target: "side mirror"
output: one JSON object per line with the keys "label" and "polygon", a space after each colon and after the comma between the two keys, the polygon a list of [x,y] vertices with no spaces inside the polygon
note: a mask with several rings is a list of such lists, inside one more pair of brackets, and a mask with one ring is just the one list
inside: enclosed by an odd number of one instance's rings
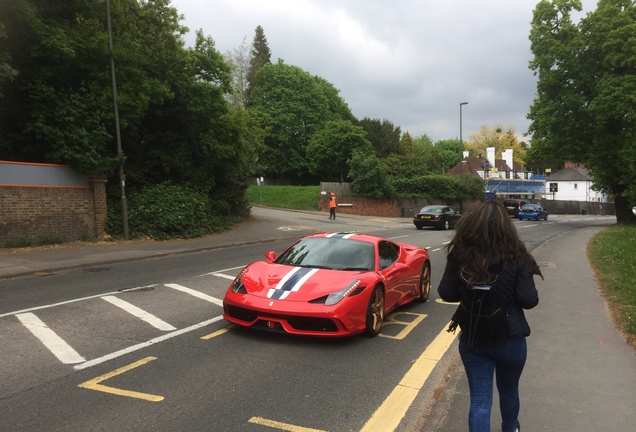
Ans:
{"label": "side mirror", "polygon": [[265,254],[268,260],[272,262],[275,261],[276,257],[276,253],[273,251],[267,251]]}

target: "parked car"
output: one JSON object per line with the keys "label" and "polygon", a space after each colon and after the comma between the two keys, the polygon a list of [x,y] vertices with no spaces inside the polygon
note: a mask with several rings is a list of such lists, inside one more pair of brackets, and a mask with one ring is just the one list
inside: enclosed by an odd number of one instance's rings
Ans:
{"label": "parked car", "polygon": [[542,219],[547,220],[548,218],[548,212],[542,208],[542,206],[538,204],[524,204],[521,209],[522,210],[518,213],[518,217],[520,220],[527,219],[534,219],[538,220]]}
{"label": "parked car", "polygon": [[415,301],[426,302],[429,296],[431,281],[431,264],[427,250],[372,235],[341,233],[317,233],[300,239],[277,257],[274,251],[266,252],[267,260],[254,262],[241,270],[228,289],[223,301],[224,319],[240,326],[298,335],[339,337],[362,333],[372,336],[379,334],[385,315],[397,307]]}
{"label": "parked car", "polygon": [[419,230],[426,226],[447,230],[456,226],[462,216],[461,213],[454,210],[450,206],[434,205],[430,205],[422,208],[413,218],[413,222],[416,228]]}
{"label": "parked car", "polygon": [[507,212],[510,216],[517,217],[523,205],[530,204],[530,201],[522,199],[505,199],[503,202],[504,207],[506,208]]}

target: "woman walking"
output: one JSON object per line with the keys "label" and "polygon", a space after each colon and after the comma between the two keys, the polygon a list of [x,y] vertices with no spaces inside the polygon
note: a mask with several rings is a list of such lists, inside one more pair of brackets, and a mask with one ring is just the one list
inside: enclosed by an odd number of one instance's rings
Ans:
{"label": "woman walking", "polygon": [[469,432],[489,432],[493,392],[493,373],[496,378],[502,421],[502,432],[520,431],[518,416],[520,408],[518,384],[525,364],[527,352],[526,338],[531,333],[523,311],[535,307],[538,303],[538,296],[533,277],[537,275],[543,277],[536,262],[519,237],[509,215],[500,203],[487,200],[462,217],[454,237],[447,246],[447,264],[437,292],[444,301],[461,302],[451,320],[449,331],[454,331],[460,326],[459,352],[467,374],[470,392]]}

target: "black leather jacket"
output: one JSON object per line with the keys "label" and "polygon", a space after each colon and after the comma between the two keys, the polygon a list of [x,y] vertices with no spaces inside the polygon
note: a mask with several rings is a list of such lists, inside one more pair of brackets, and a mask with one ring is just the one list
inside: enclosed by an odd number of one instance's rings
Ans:
{"label": "black leather jacket", "polygon": [[[509,328],[509,337],[511,338],[530,335],[530,328],[522,309],[530,309],[535,307],[539,301],[538,294],[532,274],[524,263],[513,261],[507,264],[500,274],[499,283],[499,289],[504,298],[504,305],[508,313],[507,317]],[[465,283],[460,279],[459,274],[449,274],[445,271],[438,289],[438,293],[442,299],[448,302],[459,302],[466,287]]]}

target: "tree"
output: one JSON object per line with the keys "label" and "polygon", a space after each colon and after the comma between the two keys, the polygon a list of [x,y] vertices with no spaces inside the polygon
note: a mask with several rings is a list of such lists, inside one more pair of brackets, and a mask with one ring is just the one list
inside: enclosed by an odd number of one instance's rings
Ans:
{"label": "tree", "polygon": [[[198,30],[194,48],[185,49],[182,36],[189,30],[180,24],[181,17],[168,0],[139,1],[135,0],[111,1],[111,10],[122,145],[125,154],[127,189],[138,190],[168,181],[195,188],[217,202],[212,207],[224,215],[244,212],[244,178],[252,169],[259,138],[250,119],[238,111],[231,110],[224,96],[230,89],[230,67],[215,48],[213,40]],[[41,0],[13,0],[0,3],[0,19],[6,30],[6,44],[0,50],[0,55],[16,72],[11,80],[0,80],[0,155],[2,159],[68,164],[82,173],[114,176],[118,161],[116,157],[112,87],[110,73],[110,57],[104,3],[79,0],[52,2]],[[108,182],[111,192],[118,190],[118,178]]]}
{"label": "tree", "polygon": [[366,133],[361,127],[353,125],[350,121],[342,120],[333,120],[326,123],[323,128],[312,135],[307,150],[310,172],[319,173],[322,180],[329,181],[337,179],[343,183],[348,172],[348,162],[354,151],[361,149],[368,153],[374,152],[372,146],[366,138]]}
{"label": "tree", "polygon": [[391,180],[399,178],[410,178],[427,175],[435,172],[439,174],[442,170],[441,159],[430,138],[426,134],[412,140],[411,145],[412,149],[409,152],[409,147],[408,140],[402,140],[402,144],[406,144],[404,155],[393,153],[381,159],[385,170]]}
{"label": "tree", "polygon": [[537,6],[534,12],[530,37],[533,56],[530,67],[538,75],[537,95],[528,115],[533,149],[545,158],[552,157],[584,163],[593,175],[595,187],[612,195],[615,201],[617,221],[636,221],[630,207],[636,202],[636,6],[632,0],[600,0],[595,11],[591,12],[576,25],[571,20],[571,11],[581,11],[581,2],[574,0],[547,1],[543,0]]}
{"label": "tree", "polygon": [[457,140],[440,140],[435,143],[435,148],[442,162],[443,169],[442,170],[444,173],[461,161],[463,158],[463,145],[460,140],[456,139]]}
{"label": "tree", "polygon": [[264,165],[268,175],[276,178],[301,179],[310,172],[306,152],[311,136],[323,127],[330,116],[329,101],[315,77],[298,67],[285,64],[281,59],[275,64],[267,64],[260,69],[257,76],[259,84],[254,90],[252,95],[253,105],[250,109],[251,113],[263,129],[265,146],[258,160]]}
{"label": "tree", "polygon": [[404,152],[400,145],[401,132],[400,127],[395,127],[389,120],[372,119],[364,117],[359,123],[368,134],[368,138],[371,142],[376,152],[376,156],[381,159],[386,157],[393,153],[399,155],[403,154]]}
{"label": "tree", "polygon": [[351,158],[348,163],[350,175],[352,179],[352,191],[354,195],[359,196],[377,198],[390,198],[394,197],[394,192],[390,182],[381,162],[375,155],[361,149],[354,151]]}
{"label": "tree", "polygon": [[408,154],[413,154],[414,150],[414,146],[413,139],[408,131],[406,131],[402,136],[400,140],[400,145],[405,154],[410,155]]}
{"label": "tree", "polygon": [[81,172],[89,174],[111,172],[114,166],[114,150],[109,154],[110,136],[103,120],[108,116],[110,89],[107,36],[104,30],[105,12],[103,6],[97,10],[96,5],[78,0],[66,2],[62,5],[55,2],[18,0],[0,3],[0,14],[6,33],[2,55],[7,62],[11,79],[0,80],[0,92],[3,96],[0,100],[0,154],[2,158],[38,162],[68,163]]}
{"label": "tree", "polygon": [[314,78],[327,99],[330,113],[331,113],[330,118],[336,120],[345,120],[351,122],[355,122],[356,120],[347,104],[340,95],[340,91],[331,83],[321,77],[314,76]]}
{"label": "tree", "polygon": [[254,88],[258,86],[257,75],[260,69],[267,64],[271,64],[271,54],[263,28],[259,24],[255,30],[255,34],[252,45],[248,71],[247,72],[247,97],[248,101],[251,101],[251,94]]}
{"label": "tree", "polygon": [[247,44],[244,38],[242,44],[231,52],[225,53],[225,59],[231,67],[232,77],[232,92],[226,96],[231,104],[235,106],[246,108],[248,105],[247,95],[249,82],[248,81],[248,73],[251,61],[251,55],[250,48]]}
{"label": "tree", "polygon": [[515,130],[514,126],[509,126],[508,129],[504,129],[503,125],[499,124],[494,128],[490,128],[489,126],[484,124],[481,127],[479,132],[471,134],[469,140],[465,145],[471,156],[475,157],[481,154],[485,157],[487,152],[486,149],[489,147],[495,147],[495,156],[500,155],[508,149],[512,149],[514,161],[524,165],[526,151],[520,143],[515,134]]}

